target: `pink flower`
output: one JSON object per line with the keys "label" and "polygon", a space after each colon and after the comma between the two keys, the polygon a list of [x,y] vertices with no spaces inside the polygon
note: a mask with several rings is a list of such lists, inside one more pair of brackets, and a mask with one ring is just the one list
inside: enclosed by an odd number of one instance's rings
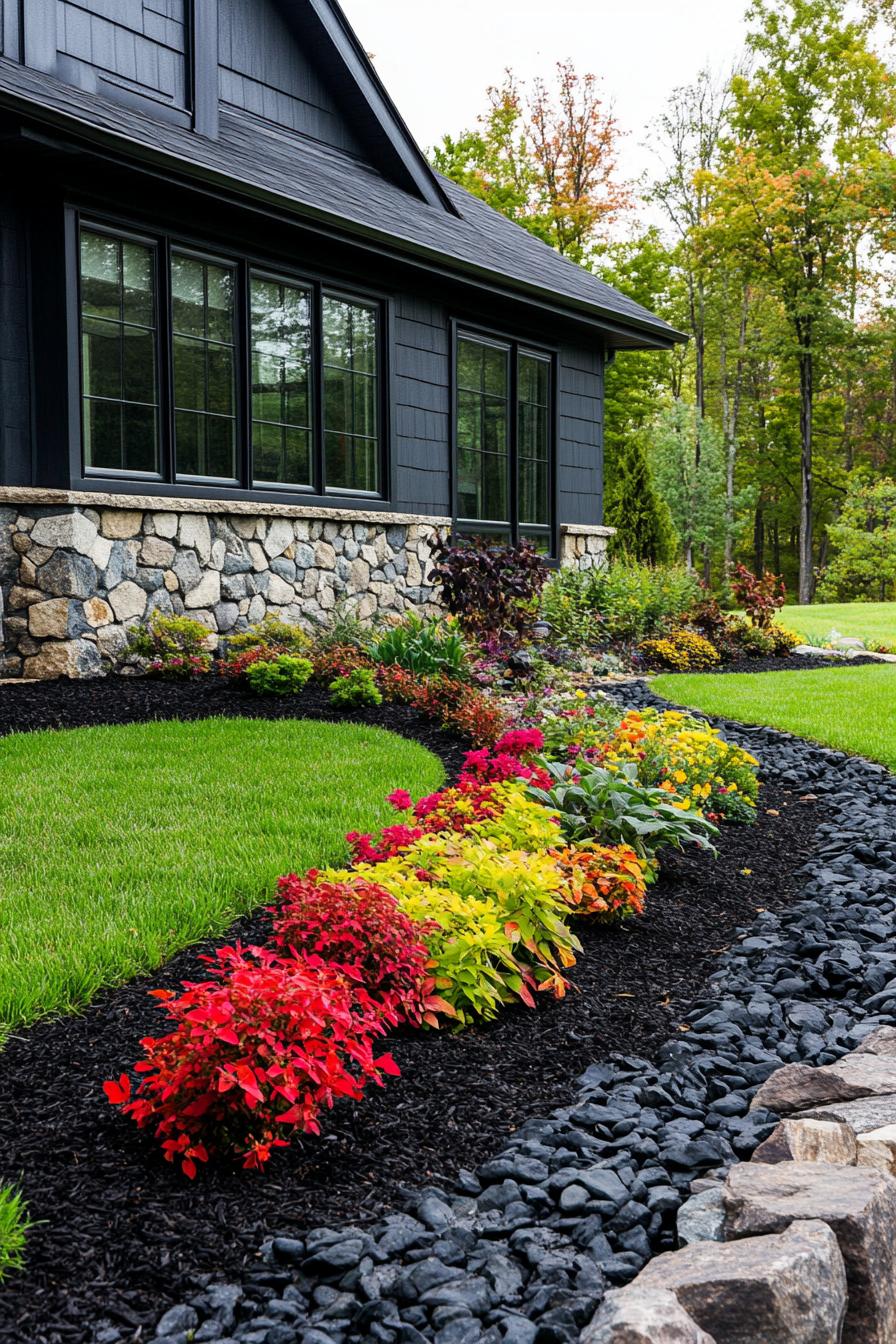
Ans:
{"label": "pink flower", "polygon": [[413,804],[412,797],[408,791],[402,789],[398,789],[389,795],[387,800],[394,809],[400,812],[410,810]]}

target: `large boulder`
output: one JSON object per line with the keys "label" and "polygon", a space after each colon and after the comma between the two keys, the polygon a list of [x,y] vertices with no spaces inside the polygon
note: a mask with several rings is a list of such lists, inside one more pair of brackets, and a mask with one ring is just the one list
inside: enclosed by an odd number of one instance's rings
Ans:
{"label": "large boulder", "polygon": [[779,1233],[726,1243],[700,1242],[654,1259],[642,1272],[634,1286],[640,1290],[665,1290],[673,1293],[688,1316],[722,1344],[839,1344],[846,1307],[846,1274],[835,1234],[821,1221],[796,1223]]}
{"label": "large boulder", "polygon": [[782,1121],[768,1138],[759,1147],[753,1155],[753,1162],[775,1163],[788,1161],[801,1162],[822,1162],[840,1165],[855,1165],[858,1157],[856,1136],[848,1124],[832,1120],[790,1118]]}
{"label": "large boulder", "polygon": [[580,1337],[580,1344],[717,1344],[687,1313],[670,1290],[643,1288],[636,1282],[623,1289],[609,1292],[592,1322]]}
{"label": "large boulder", "polygon": [[896,1092],[875,1096],[862,1097],[851,1101],[831,1103],[814,1107],[798,1114],[794,1119],[808,1119],[844,1123],[858,1136],[879,1128],[896,1123]]}
{"label": "large boulder", "polygon": [[821,1163],[747,1163],[731,1168],[725,1187],[726,1235],[733,1239],[777,1233],[800,1221],[825,1222],[836,1236],[845,1265],[849,1291],[846,1339],[869,1344],[891,1344],[896,1338],[896,1179],[870,1168],[828,1165]]}
{"label": "large boulder", "polygon": [[896,1092],[896,1058],[863,1051],[857,1051],[832,1064],[816,1068],[803,1064],[789,1064],[774,1072],[758,1090],[750,1109],[765,1109],[784,1115],[832,1102],[850,1101],[857,1098]]}

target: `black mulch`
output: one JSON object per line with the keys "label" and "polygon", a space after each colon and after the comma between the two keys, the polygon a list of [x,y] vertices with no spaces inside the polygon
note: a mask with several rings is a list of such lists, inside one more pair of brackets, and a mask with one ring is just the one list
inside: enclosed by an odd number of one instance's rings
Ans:
{"label": "black mulch", "polygon": [[[402,1186],[444,1181],[493,1154],[525,1119],[571,1100],[574,1080],[587,1066],[616,1050],[648,1055],[674,1031],[684,1008],[702,988],[738,926],[750,923],[759,909],[786,905],[798,891],[797,869],[810,856],[819,805],[768,785],[755,828],[725,828],[718,861],[697,852],[668,855],[644,920],[617,929],[580,928],[586,951],[574,973],[578,991],[559,1004],[542,1004],[538,1011],[510,1010],[495,1024],[462,1034],[412,1034],[393,1043],[403,1076],[357,1106],[344,1105],[331,1116],[323,1138],[279,1155],[264,1177],[229,1167],[207,1170],[192,1185],[161,1161],[151,1141],[106,1105],[100,1085],[137,1058],[139,1037],[163,1029],[164,1018],[145,990],[201,975],[200,949],[187,950],[150,978],[107,994],[80,1017],[44,1024],[10,1041],[0,1058],[0,1176],[22,1181],[37,1227],[30,1236],[27,1271],[0,1289],[0,1340],[7,1344],[82,1344],[98,1317],[109,1317],[147,1339],[160,1308],[183,1295],[194,1273],[235,1274],[267,1235],[337,1221],[361,1222],[400,1202]],[[203,691],[133,684],[0,689],[0,724],[46,726],[49,715],[64,723],[117,721],[163,715],[177,697],[183,717],[203,713]],[[253,940],[263,935],[264,917],[241,921],[229,936]],[[237,712],[287,713],[283,706],[239,699]],[[222,707],[229,692],[213,692]]]}
{"label": "black mulch", "polygon": [[[788,656],[753,658],[740,658],[712,668],[700,670],[706,674],[719,675],[748,672],[753,673],[777,671],[790,671],[794,672],[859,666],[878,665],[878,659],[861,656],[849,659],[834,659],[817,656],[792,655]],[[662,669],[663,675],[691,675],[667,669]]]}

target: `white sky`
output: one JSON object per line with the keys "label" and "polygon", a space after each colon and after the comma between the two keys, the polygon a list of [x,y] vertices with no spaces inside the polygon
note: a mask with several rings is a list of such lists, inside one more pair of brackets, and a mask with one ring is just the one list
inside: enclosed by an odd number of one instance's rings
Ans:
{"label": "white sky", "polygon": [[472,125],[486,104],[486,87],[499,82],[507,65],[520,76],[549,75],[555,62],[572,56],[580,73],[599,74],[625,136],[619,157],[623,176],[633,180],[656,163],[646,145],[648,124],[661,113],[672,88],[690,82],[703,66],[727,72],[743,47],[745,0],[440,0],[342,0],[343,7],[368,51],[373,53],[379,74],[419,143],[427,150],[446,132],[455,133]]}

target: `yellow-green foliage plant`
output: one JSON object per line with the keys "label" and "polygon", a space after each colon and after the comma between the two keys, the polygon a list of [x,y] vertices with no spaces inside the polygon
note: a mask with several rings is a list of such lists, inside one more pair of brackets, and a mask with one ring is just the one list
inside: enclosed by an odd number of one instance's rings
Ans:
{"label": "yellow-green foliage plant", "polygon": [[[564,873],[552,854],[500,849],[493,841],[455,835],[425,835],[397,856],[376,865],[358,864],[354,871],[388,890],[410,917],[421,922],[431,952],[437,992],[454,1008],[458,1024],[495,1017],[500,1005],[518,997],[531,1004],[533,988],[561,997],[567,988],[565,973],[574,963],[581,945],[565,921]],[[328,880],[346,881],[348,873],[327,873]]]}

